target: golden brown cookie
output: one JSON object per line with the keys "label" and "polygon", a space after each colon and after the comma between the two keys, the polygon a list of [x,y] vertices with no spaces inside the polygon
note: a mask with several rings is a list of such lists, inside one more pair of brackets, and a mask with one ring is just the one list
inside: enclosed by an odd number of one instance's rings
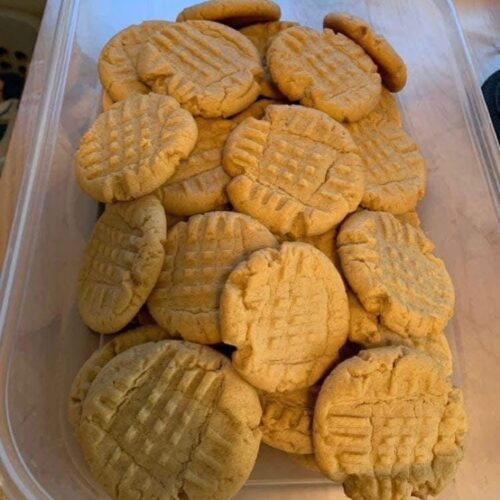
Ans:
{"label": "golden brown cookie", "polygon": [[229,134],[235,125],[230,119],[211,119],[197,118],[198,140],[192,152],[186,160],[181,161],[173,176],[168,179],[166,183],[156,191],[167,212],[180,216],[187,216],[212,210],[228,201],[225,188],[231,177],[224,170],[222,166],[222,153],[224,145]]}
{"label": "golden brown cookie", "polygon": [[147,196],[134,201],[108,205],[96,223],[84,252],[83,263],[79,278],[79,310],[83,320],[92,330],[101,333],[114,333],[126,326],[139,311],[153,288],[160,273],[164,258],[164,244],[166,237],[166,223],[164,209],[154,196]]}
{"label": "golden brown cookie", "polygon": [[378,315],[381,324],[403,336],[425,337],[429,335],[440,335],[452,315],[454,304],[454,292],[453,285],[443,262],[432,254],[434,246],[427,238],[422,230],[396,218],[392,214],[385,212],[372,212],[364,210],[350,216],[341,226],[337,238],[337,247],[343,272],[350,286],[366,311]]}
{"label": "golden brown cookie", "polygon": [[137,57],[143,44],[154,31],[170,23],[167,21],[146,21],[138,25],[131,25],[119,32],[109,40],[102,50],[98,60],[98,71],[101,83],[112,101],[119,101],[127,98],[134,94],[146,94],[150,92],[150,88],[139,79],[136,68]]}
{"label": "golden brown cookie", "polygon": [[107,112],[114,102],[106,91],[106,90],[103,89],[102,93],[101,106],[103,112]]}
{"label": "golden brown cookie", "polygon": [[109,361],[122,352],[130,348],[140,344],[172,338],[170,334],[158,326],[141,326],[118,335],[105,345],[93,352],[89,359],[82,365],[73,382],[71,387],[68,408],[68,418],[75,434],[78,438],[83,404],[88,393],[90,386],[100,371]]}
{"label": "golden brown cookie", "polygon": [[292,459],[292,461],[310,471],[315,472],[321,472],[318,466],[314,453],[310,454],[295,454],[291,453],[287,455]]}
{"label": "golden brown cookie", "polygon": [[289,392],[275,393],[259,392],[260,399],[263,413],[261,422],[262,440],[268,445],[289,453],[304,454],[313,453],[312,434],[312,427],[314,407],[319,390],[319,386],[313,386]]}
{"label": "golden brown cookie", "polygon": [[173,23],[159,30],[143,45],[138,62],[138,74],[156,92],[172,96],[186,109],[194,115],[209,118],[228,117],[248,107],[259,95],[263,70],[258,52],[253,44],[243,35],[229,27],[209,21],[188,21],[180,23]]}
{"label": "golden brown cookie", "polygon": [[344,127],[324,113],[300,106],[281,106],[273,105],[268,107],[262,120],[247,118],[231,133],[226,143],[223,160],[225,170],[233,177],[227,188],[229,199],[235,208],[258,219],[275,233],[296,238],[321,234],[329,230],[357,207],[363,193],[363,180],[359,156],[354,152],[356,148],[349,134]]}
{"label": "golden brown cookie", "polygon": [[89,129],[80,140],[80,146],[76,153],[76,174],[80,187],[96,200],[106,203],[131,200],[150,193],[160,186],[172,175],[180,161],[188,156],[196,143],[197,129],[194,119],[187,111],[183,110],[175,100],[166,96],[151,93],[147,95],[134,95],[126,100],[115,103],[108,111],[100,114]]}
{"label": "golden brown cookie", "polygon": [[177,21],[198,20],[207,20],[214,21],[235,27],[239,27],[261,22],[277,21],[280,18],[281,12],[279,5],[269,0],[209,0],[183,9],[177,16]]}
{"label": "golden brown cookie", "polygon": [[317,462],[323,473],[334,480],[343,482],[346,493],[353,499],[409,498],[411,494],[425,499],[428,494],[436,495],[453,476],[463,454],[463,441],[467,426],[461,391],[451,386],[440,364],[421,352],[404,347],[384,347],[364,351],[338,365],[323,383],[317,401],[314,414],[314,445]]}
{"label": "golden brown cookie", "polygon": [[290,27],[298,25],[297,23],[285,21],[270,22],[253,24],[240,29],[240,33],[244,34],[256,47],[260,54],[264,71],[264,78],[261,85],[261,95],[271,98],[283,98],[283,95],[276,86],[272,80],[266,61],[266,56],[269,45],[277,34]]}
{"label": "golden brown cookie", "polygon": [[426,170],[425,163],[416,143],[400,126],[401,120],[395,99],[385,91],[379,105],[366,117],[355,123],[349,123],[345,125],[360,150],[358,152],[363,161],[363,168],[365,179],[365,189],[362,200],[361,205],[372,210],[388,211],[395,214],[401,214],[414,209],[418,202],[425,194]]}
{"label": "golden brown cookie", "polygon": [[333,12],[326,15],[323,22],[324,27],[331,29],[337,33],[341,33],[351,39],[364,49],[364,50],[373,60],[378,67],[380,73],[384,84],[391,92],[398,92],[405,86],[407,79],[407,71],[406,66],[403,60],[383,35],[375,32],[371,25],[361,18],[342,12]]}
{"label": "golden brown cookie", "polygon": [[452,358],[450,348],[448,342],[444,333],[426,336],[401,335],[391,330],[380,324],[375,314],[367,312],[358,301],[353,293],[348,291],[347,293],[349,302],[350,320],[349,340],[367,348],[380,347],[394,345],[400,345],[405,346],[423,351],[442,364],[447,375],[450,375],[452,371]]}
{"label": "golden brown cookie", "polygon": [[259,427],[261,409],[256,391],[240,379],[223,356],[207,347],[178,341],[165,340],[135,346],[116,356],[103,367],[92,383],[84,402],[80,430],[80,441],[85,459],[93,475],[111,497],[126,500],[139,498],[185,499],[230,499],[246,481],[254,465],[261,438]]}
{"label": "golden brown cookie", "polygon": [[267,62],[272,78],[282,93],[292,101],[300,101],[303,105],[315,108],[325,112],[338,121],[357,121],[374,109],[380,99],[381,89],[381,81],[375,65],[368,55],[354,42],[341,34],[336,34],[329,30],[318,32],[309,28],[296,26],[283,31],[274,38],[267,52]]}
{"label": "golden brown cookie", "polygon": [[329,259],[321,252],[312,246],[304,243],[290,243],[284,242],[279,250],[270,248],[255,252],[231,272],[225,284],[220,301],[220,319],[223,342],[237,347],[232,356],[232,364],[240,374],[255,387],[267,392],[279,392],[292,391],[310,386],[316,383],[337,358],[339,349],[347,339],[349,318],[346,293],[341,277]]}
{"label": "golden brown cookie", "polygon": [[238,263],[247,257],[250,252],[261,248],[277,246],[277,242],[273,235],[257,221],[245,215],[232,212],[212,212],[191,217],[187,222],[180,222],[168,233],[163,267],[157,283],[148,300],[148,307],[156,321],[170,332],[179,333],[184,339],[206,344],[213,344],[221,341],[219,325],[219,297],[227,276]]}

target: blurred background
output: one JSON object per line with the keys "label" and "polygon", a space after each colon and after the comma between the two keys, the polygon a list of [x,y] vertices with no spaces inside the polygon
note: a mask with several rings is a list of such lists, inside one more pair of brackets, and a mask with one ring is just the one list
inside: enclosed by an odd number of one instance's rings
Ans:
{"label": "blurred background", "polygon": [[0,176],[2,171],[9,141],[12,131],[29,65],[32,55],[45,5],[45,0],[0,0]]}

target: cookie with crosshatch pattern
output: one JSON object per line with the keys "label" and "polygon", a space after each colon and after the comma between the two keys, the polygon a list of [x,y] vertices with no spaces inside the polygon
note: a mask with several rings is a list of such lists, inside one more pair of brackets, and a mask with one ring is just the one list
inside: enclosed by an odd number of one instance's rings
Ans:
{"label": "cookie with crosshatch pattern", "polygon": [[294,237],[313,236],[325,233],[344,218],[346,214],[355,210],[360,202],[363,190],[363,177],[360,157],[355,153],[356,147],[350,135],[344,127],[324,113],[300,106],[272,105],[267,107],[264,117],[260,120],[249,118],[245,120],[229,135],[224,149],[223,164],[227,173],[233,177],[227,188],[229,199],[236,209],[258,219],[273,232]]}
{"label": "cookie with crosshatch pattern", "polygon": [[375,65],[369,56],[353,41],[341,34],[336,34],[329,30],[318,32],[310,28],[296,26],[283,31],[274,38],[267,52],[267,63],[273,80],[283,94],[291,101],[298,101],[302,104],[323,111],[338,121],[356,121],[362,118],[375,108],[380,98],[381,90],[381,80]]}
{"label": "cookie with crosshatch pattern", "polygon": [[260,22],[269,21],[275,21],[280,18],[281,12],[279,5],[269,0],[209,0],[188,7],[182,10],[177,17],[176,21],[199,20],[209,20],[235,27],[238,27]]}
{"label": "cookie with crosshatch pattern", "polygon": [[411,494],[425,499],[429,494],[436,495],[452,479],[463,454],[463,443],[467,425],[461,391],[451,385],[441,365],[422,352],[404,347],[383,347],[364,351],[338,365],[323,383],[315,406],[313,432],[315,453],[318,464],[323,473],[333,480],[343,482],[345,491],[352,499],[409,498]]}
{"label": "cookie with crosshatch pattern", "polygon": [[172,98],[151,93],[146,95],[136,95],[112,105],[109,110],[99,115],[89,129],[80,140],[80,146],[75,155],[77,180],[84,191],[96,200],[106,203],[131,200],[149,194],[171,177],[180,161],[189,155],[197,141],[197,128],[193,117]]}
{"label": "cookie with crosshatch pattern", "polygon": [[350,286],[365,310],[378,316],[380,323],[389,329],[403,336],[425,337],[429,335],[441,335],[453,312],[454,302],[454,289],[449,275],[442,260],[433,255],[434,246],[421,229],[386,212],[374,212],[362,210],[350,216],[341,226],[336,241],[342,270]]}
{"label": "cookie with crosshatch pattern", "polygon": [[230,273],[224,286],[220,301],[220,319],[223,342],[235,346],[236,350],[231,357],[233,365],[243,378],[259,389],[269,392],[280,392],[291,391],[311,386],[317,382],[337,358],[339,349],[347,341],[349,317],[346,293],[342,279],[332,263],[324,254],[309,244],[284,242],[279,249],[269,248],[254,252]]}
{"label": "cookie with crosshatch pattern", "polygon": [[369,209],[386,211],[396,214],[401,214],[413,210],[425,194],[426,168],[424,160],[415,141],[401,128],[401,120],[396,100],[387,90],[383,89],[381,100],[375,109],[364,118],[355,123],[347,123],[346,126],[359,149],[358,153],[362,160],[365,179],[365,188],[361,205]]}
{"label": "cookie with crosshatch pattern", "polygon": [[261,409],[256,391],[238,376],[224,356],[207,347],[180,341],[165,340],[135,346],[116,356],[102,368],[92,383],[84,402],[80,428],[80,441],[84,457],[93,475],[112,498],[131,499],[139,495],[143,498],[169,498],[230,499],[247,479],[254,465],[261,439],[259,427]]}
{"label": "cookie with crosshatch pattern", "polygon": [[407,79],[407,71],[406,66],[403,60],[384,36],[375,32],[371,25],[361,18],[342,12],[331,12],[325,16],[323,23],[324,27],[331,29],[337,33],[341,33],[348,37],[362,47],[366,53],[370,56],[377,66],[382,78],[384,85],[392,92],[398,92],[405,86]]}
{"label": "cookie with crosshatch pattern", "polygon": [[159,201],[153,196],[146,196],[132,201],[107,205],[105,211],[97,221],[84,251],[83,262],[79,277],[78,298],[78,306],[80,314],[85,324],[95,331],[104,334],[117,332],[128,324],[140,310],[154,286],[160,273],[164,258],[164,245],[166,237],[166,222],[165,213]]}
{"label": "cookie with crosshatch pattern", "polygon": [[270,393],[258,391],[263,413],[261,422],[262,440],[268,445],[289,453],[302,454],[313,454],[312,433],[313,415],[315,403],[319,390],[319,386],[313,386],[289,392],[275,393]]}
{"label": "cookie with crosshatch pattern", "polygon": [[141,51],[138,61],[138,72],[142,80],[149,84],[154,92],[171,96],[193,115],[208,118],[228,117],[242,111],[258,98],[260,90],[260,82],[263,76],[263,70],[257,49],[246,37],[235,30],[221,24],[209,21],[186,21],[167,25],[148,38]]}
{"label": "cookie with crosshatch pattern", "polygon": [[165,249],[165,258],[159,278],[148,300],[148,308],[158,324],[173,333],[179,333],[184,339],[206,344],[214,344],[221,341],[219,322],[219,303],[220,293],[227,277],[234,267],[253,251],[261,248],[278,246],[275,237],[259,222],[245,215],[233,212],[211,212],[193,216],[186,222],[180,222],[168,233]]}
{"label": "cookie with crosshatch pattern", "polygon": [[78,438],[79,434],[83,404],[87,396],[90,386],[100,371],[109,361],[122,352],[135,346],[149,342],[163,340],[173,338],[168,332],[156,325],[149,325],[132,329],[118,335],[98,349],[94,351],[87,361],[82,365],[75,378],[72,384],[68,405],[68,418],[75,434]]}
{"label": "cookie with crosshatch pattern", "polygon": [[137,58],[143,44],[153,32],[170,23],[167,21],[145,21],[137,25],[130,25],[112,37],[103,48],[98,59],[98,71],[101,82],[111,103],[125,99],[134,94],[147,94],[152,90],[139,79],[136,68]]}

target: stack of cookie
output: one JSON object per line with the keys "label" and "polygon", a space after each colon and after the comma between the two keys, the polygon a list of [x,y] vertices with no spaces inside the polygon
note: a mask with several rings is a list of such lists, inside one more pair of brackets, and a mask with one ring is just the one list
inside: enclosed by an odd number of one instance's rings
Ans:
{"label": "stack of cookie", "polygon": [[404,499],[438,494],[453,477],[462,455],[466,422],[461,391],[451,386],[452,359],[443,330],[453,313],[454,291],[447,271],[422,230],[415,209],[425,190],[425,164],[414,141],[402,128],[400,112],[394,95],[406,85],[406,65],[386,40],[362,20],[343,13],[327,14],[323,33],[280,19],[280,7],[269,0],[212,0],[184,9],[175,21],[149,21],[126,28],[106,43],[99,60],[104,109],[83,137],[76,155],[77,182],[93,199],[106,204],[86,246],[79,284],[79,308],[83,321],[97,334],[118,334],[90,357],[76,376],[70,393],[69,418],[92,474],[113,498],[226,499],[235,494],[251,473],[261,441],[287,453],[291,459],[341,484],[352,499]]}

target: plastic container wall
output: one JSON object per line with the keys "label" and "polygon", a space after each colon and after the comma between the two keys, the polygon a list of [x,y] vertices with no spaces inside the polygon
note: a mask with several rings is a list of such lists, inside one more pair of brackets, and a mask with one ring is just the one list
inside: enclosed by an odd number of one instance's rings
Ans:
{"label": "plastic container wall", "polygon": [[[32,138],[31,149],[0,286],[0,456],[8,493],[15,497],[67,499],[105,498],[87,471],[65,417],[68,389],[80,365],[102,340],[84,327],[76,311],[76,282],[84,246],[97,216],[97,206],[76,184],[72,159],[80,136],[100,110],[100,91],[95,62],[102,45],[119,29],[145,19],[174,19],[177,12],[190,2],[157,0],[138,2],[134,0],[72,0],[62,2],[46,87],[41,104],[36,135]],[[498,151],[452,9],[446,0],[288,1],[281,2],[284,18],[320,29],[324,14],[333,9],[346,10],[369,19],[397,47],[409,66],[409,83],[399,97],[404,112],[405,126],[422,148],[428,167],[427,195],[418,208],[425,229],[451,273],[457,292],[456,313],[447,330],[455,360],[455,382],[464,389],[470,421],[465,457],[455,481],[440,497],[449,500],[496,499],[500,490],[500,450],[496,444],[497,428],[495,409],[499,407],[500,347],[498,298],[500,294],[498,216]],[[279,498],[292,498],[289,485],[322,484],[324,479],[297,466],[281,454],[264,446],[257,465],[241,498],[270,498],[269,489],[252,488],[252,485],[282,484],[272,492]],[[317,498],[345,498],[340,488],[330,484],[322,486]]]}

